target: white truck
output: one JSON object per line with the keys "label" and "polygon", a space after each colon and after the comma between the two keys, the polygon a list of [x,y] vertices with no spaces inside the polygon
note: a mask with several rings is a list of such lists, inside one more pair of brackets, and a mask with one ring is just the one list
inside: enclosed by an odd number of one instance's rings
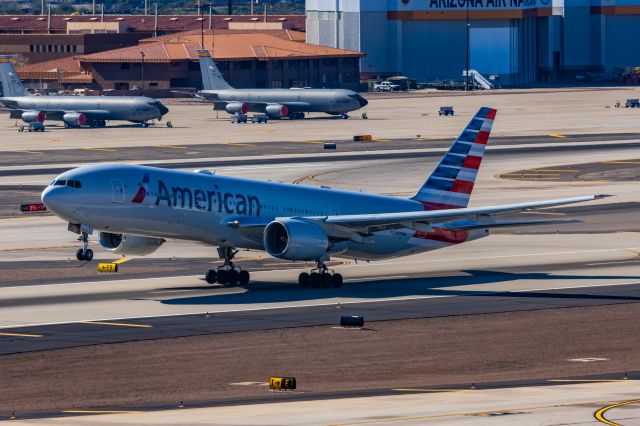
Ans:
{"label": "white truck", "polygon": [[387,91],[399,91],[400,87],[399,85],[391,83],[390,81],[384,81],[382,82],[374,85],[374,90],[378,92]]}

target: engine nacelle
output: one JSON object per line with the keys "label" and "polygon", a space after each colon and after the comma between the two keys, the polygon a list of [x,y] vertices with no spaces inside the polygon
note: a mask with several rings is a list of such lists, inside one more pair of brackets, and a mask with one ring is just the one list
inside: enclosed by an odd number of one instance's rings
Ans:
{"label": "engine nacelle", "polygon": [[87,119],[86,114],[73,112],[63,114],[63,120],[65,124],[71,127],[78,127],[87,124]]}
{"label": "engine nacelle", "polygon": [[137,236],[133,235],[109,233],[107,232],[100,232],[99,237],[99,242],[102,247],[114,253],[124,255],[135,255],[142,256],[150,254],[156,251],[165,241],[165,240],[161,238]]}
{"label": "engine nacelle", "polygon": [[45,121],[46,117],[46,113],[42,111],[26,111],[21,114],[21,118],[24,122],[28,123],[32,123],[37,122],[42,123]]}
{"label": "engine nacelle", "polygon": [[327,253],[329,246],[329,238],[325,231],[318,225],[304,221],[295,219],[283,219],[269,223],[264,230],[263,239],[263,243],[266,251],[272,256],[283,259],[292,260],[315,260],[323,258]]}
{"label": "engine nacelle", "polygon": [[266,113],[272,118],[274,118],[278,119],[283,117],[287,117],[289,113],[289,109],[286,105],[276,104],[269,104],[265,109]]}
{"label": "engine nacelle", "polygon": [[237,102],[230,102],[232,103],[228,103],[225,107],[225,110],[230,114],[237,114],[235,113],[246,114],[249,110],[249,105],[245,103]]}

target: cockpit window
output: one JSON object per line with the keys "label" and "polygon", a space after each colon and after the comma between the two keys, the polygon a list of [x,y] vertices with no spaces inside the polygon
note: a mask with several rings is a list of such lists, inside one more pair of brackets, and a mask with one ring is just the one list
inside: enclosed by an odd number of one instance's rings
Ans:
{"label": "cockpit window", "polygon": [[66,182],[68,181],[65,180],[57,180],[54,185],[57,186],[66,186]]}
{"label": "cockpit window", "polygon": [[67,182],[66,186],[68,186],[74,188],[81,188],[81,184],[80,181],[76,180],[67,180]]}
{"label": "cockpit window", "polygon": [[56,180],[52,180],[49,185],[50,186],[54,186],[56,182]]}

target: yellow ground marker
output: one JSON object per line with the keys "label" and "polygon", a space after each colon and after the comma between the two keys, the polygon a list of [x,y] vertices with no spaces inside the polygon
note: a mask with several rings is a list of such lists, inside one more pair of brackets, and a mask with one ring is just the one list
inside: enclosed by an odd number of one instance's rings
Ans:
{"label": "yellow ground marker", "polygon": [[140,414],[144,412],[138,411],[116,410],[63,410],[62,413],[75,414]]}
{"label": "yellow ground marker", "polygon": [[472,392],[475,390],[473,389],[438,389],[432,388],[434,389],[414,388],[395,388],[397,389],[393,389],[393,391],[402,392],[423,392],[428,393],[449,392]]}
{"label": "yellow ground marker", "polygon": [[509,173],[501,175],[503,176],[512,176],[519,177],[532,176],[549,177],[560,176],[560,174],[552,174],[540,172],[541,173]]}
{"label": "yellow ground marker", "polygon": [[383,143],[387,143],[391,142],[391,140],[385,139],[374,139],[375,142]]}
{"label": "yellow ground marker", "polygon": [[633,382],[638,380],[626,379],[572,379],[549,379],[548,382],[556,382],[560,383],[569,382],[583,382],[587,383],[592,382],[592,383],[605,382]]}
{"label": "yellow ground marker", "polygon": [[532,169],[532,171],[541,172],[547,172],[566,173],[577,173],[581,171],[579,170],[559,169]]}
{"label": "yellow ground marker", "polygon": [[97,151],[109,152],[113,152],[117,151],[115,149],[99,148],[81,148],[82,150]]}
{"label": "yellow ground marker", "polygon": [[43,335],[37,334],[18,333],[0,332],[0,336],[15,337],[25,337],[38,338],[43,337]]}
{"label": "yellow ground marker", "polygon": [[247,143],[239,143],[227,142],[224,144],[231,146],[245,147],[249,147],[256,146],[255,144]]}
{"label": "yellow ground marker", "polygon": [[619,424],[606,419],[603,415],[609,410],[618,407],[638,403],[640,403],[640,399],[626,401],[604,407],[598,410],[594,413],[594,417],[599,421],[605,424],[612,426],[622,426]]}
{"label": "yellow ground marker", "polygon": [[124,257],[111,263],[117,264],[121,264],[129,261],[132,258],[128,258]]}
{"label": "yellow ground marker", "polygon": [[553,133],[554,134],[549,134],[549,136],[557,138],[566,138],[567,136],[561,134]]}
{"label": "yellow ground marker", "polygon": [[606,161],[602,163],[611,164],[622,164],[635,165],[639,165],[640,163],[640,161]]}
{"label": "yellow ground marker", "polygon": [[100,325],[115,326],[126,327],[149,328],[153,328],[154,326],[153,325],[145,324],[122,323],[116,322],[112,322],[92,321],[82,321],[84,322],[79,322],[80,324],[95,325]]}

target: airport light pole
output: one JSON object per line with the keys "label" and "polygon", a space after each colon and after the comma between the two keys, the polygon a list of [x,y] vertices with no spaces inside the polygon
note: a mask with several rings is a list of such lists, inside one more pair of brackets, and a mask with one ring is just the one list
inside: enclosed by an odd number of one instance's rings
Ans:
{"label": "airport light pole", "polygon": [[469,0],[467,0],[466,3],[466,62],[465,85],[465,91],[469,91],[469,80],[470,58],[470,34],[469,11]]}
{"label": "airport light pole", "polygon": [[144,77],[144,60],[145,56],[144,52],[141,51],[140,53],[141,57],[141,94],[144,95],[144,86],[145,82]]}

